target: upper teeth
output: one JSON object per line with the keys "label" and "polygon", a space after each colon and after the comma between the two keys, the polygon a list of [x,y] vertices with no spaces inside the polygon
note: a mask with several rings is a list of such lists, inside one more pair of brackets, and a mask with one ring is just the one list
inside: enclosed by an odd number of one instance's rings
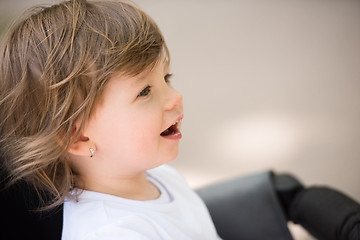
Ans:
{"label": "upper teeth", "polygon": [[172,124],[175,125],[181,121],[179,120],[178,120],[174,123]]}

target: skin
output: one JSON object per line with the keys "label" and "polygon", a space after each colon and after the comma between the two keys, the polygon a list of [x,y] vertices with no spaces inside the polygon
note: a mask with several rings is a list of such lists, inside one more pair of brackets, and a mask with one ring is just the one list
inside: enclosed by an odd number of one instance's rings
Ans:
{"label": "skin", "polygon": [[[136,200],[146,200],[155,199],[160,196],[158,189],[147,180],[145,171],[159,166],[172,160],[177,156],[179,148],[179,139],[171,139],[160,136],[162,132],[183,116],[183,110],[182,95],[174,90],[167,78],[168,73],[167,64],[161,59],[151,70],[147,70],[134,77],[120,75],[114,75],[109,81],[104,90],[102,99],[84,128],[81,135],[69,150],[69,157],[72,165],[79,175],[78,183],[87,190],[99,192]],[[94,157],[90,158],[90,147],[96,151]]]}

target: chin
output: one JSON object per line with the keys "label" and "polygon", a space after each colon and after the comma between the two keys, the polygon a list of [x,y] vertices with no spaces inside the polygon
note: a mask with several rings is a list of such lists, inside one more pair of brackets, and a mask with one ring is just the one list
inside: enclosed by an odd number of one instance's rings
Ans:
{"label": "chin", "polygon": [[159,163],[160,163],[159,165],[165,164],[170,162],[174,160],[175,160],[178,155],[178,151],[178,150],[171,153],[168,154],[160,159]]}

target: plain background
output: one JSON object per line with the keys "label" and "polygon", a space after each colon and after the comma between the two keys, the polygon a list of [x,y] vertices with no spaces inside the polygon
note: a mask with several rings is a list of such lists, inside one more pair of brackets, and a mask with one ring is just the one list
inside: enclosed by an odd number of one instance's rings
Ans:
{"label": "plain background", "polygon": [[[171,53],[172,60],[173,84],[184,96],[185,114],[182,130],[181,151],[177,159],[172,163],[185,177],[193,188],[221,180],[271,169],[277,172],[289,172],[295,175],[306,185],[329,185],[360,201],[360,1],[354,0],[166,0],[135,0],[137,4],[155,19],[164,35]],[[39,2],[46,3],[55,2],[48,0],[0,0],[1,22],[6,22],[25,8]],[[311,239],[303,235],[297,239]]]}

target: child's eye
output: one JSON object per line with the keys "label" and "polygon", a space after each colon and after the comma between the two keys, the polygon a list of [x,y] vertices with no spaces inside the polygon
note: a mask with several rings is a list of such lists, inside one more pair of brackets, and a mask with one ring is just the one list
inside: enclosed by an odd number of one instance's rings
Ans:
{"label": "child's eye", "polygon": [[151,86],[148,86],[142,90],[139,94],[138,97],[142,97],[146,96],[150,93],[151,89]]}
{"label": "child's eye", "polygon": [[168,83],[169,83],[171,78],[173,74],[166,74],[164,77],[165,82]]}

